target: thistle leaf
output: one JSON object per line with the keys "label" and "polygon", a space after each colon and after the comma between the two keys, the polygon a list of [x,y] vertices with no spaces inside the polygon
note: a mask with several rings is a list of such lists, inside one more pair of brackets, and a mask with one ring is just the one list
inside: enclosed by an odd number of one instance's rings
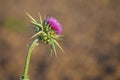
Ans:
{"label": "thistle leaf", "polygon": [[65,35],[56,35],[57,38]]}
{"label": "thistle leaf", "polygon": [[51,53],[50,51],[51,57],[53,54],[53,49],[51,49]]}
{"label": "thistle leaf", "polygon": [[32,21],[32,22],[36,22],[36,21],[29,13],[25,12],[29,17]]}
{"label": "thistle leaf", "polygon": [[43,27],[42,24],[40,24],[36,22],[32,21],[32,24],[36,26],[35,27],[37,26],[41,28],[43,31]]}
{"label": "thistle leaf", "polygon": [[40,13],[38,13],[40,21],[41,25],[42,23],[42,18]]}
{"label": "thistle leaf", "polygon": [[54,43],[60,48],[63,53],[64,53],[64,51],[57,41],[55,40],[54,39]]}
{"label": "thistle leaf", "polygon": [[55,39],[58,40],[62,40],[60,37],[65,35],[55,35]]}
{"label": "thistle leaf", "polygon": [[38,32],[31,37],[32,38],[36,37],[37,36],[42,33],[44,32],[42,31],[40,31]]}
{"label": "thistle leaf", "polygon": [[55,45],[53,41],[51,39],[51,45],[50,43],[51,49],[51,51],[52,49],[55,54],[56,57],[57,55]]}

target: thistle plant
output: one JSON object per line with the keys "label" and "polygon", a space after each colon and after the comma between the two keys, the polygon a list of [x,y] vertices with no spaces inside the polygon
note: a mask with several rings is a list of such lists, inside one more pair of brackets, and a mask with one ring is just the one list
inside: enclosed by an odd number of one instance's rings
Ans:
{"label": "thistle plant", "polygon": [[55,54],[57,57],[56,47],[57,45],[59,49],[63,52],[63,50],[61,46],[59,45],[58,40],[62,39],[60,37],[64,35],[61,35],[62,31],[62,29],[61,25],[55,18],[51,17],[49,17],[42,19],[42,18],[39,14],[39,22],[38,22],[31,16],[27,13],[26,13],[30,18],[31,19],[31,23],[33,24],[35,30],[35,34],[32,36],[33,40],[29,45],[25,61],[24,70],[23,74],[20,79],[21,80],[29,80],[28,71],[29,65],[31,54],[34,49],[39,43],[39,41],[45,42],[44,43],[49,45],[51,49],[51,55]]}

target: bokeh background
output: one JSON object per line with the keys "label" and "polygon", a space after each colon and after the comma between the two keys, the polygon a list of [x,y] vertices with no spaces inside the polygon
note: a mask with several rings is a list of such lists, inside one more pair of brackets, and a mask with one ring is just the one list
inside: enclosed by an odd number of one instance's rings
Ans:
{"label": "bokeh background", "polygon": [[19,80],[20,76],[22,75],[25,58],[27,50],[28,44],[31,40],[30,37],[35,33],[30,23],[30,19],[25,13],[26,10],[32,16],[38,20],[38,12],[40,12],[42,16],[53,16],[59,20],[63,27],[63,40],[60,42],[66,54],[63,54],[59,49],[57,50],[58,56],[50,56],[50,50],[49,46],[42,43],[35,49],[32,55],[30,65],[29,74],[30,80],[120,80],[120,0],[0,0],[0,80]]}

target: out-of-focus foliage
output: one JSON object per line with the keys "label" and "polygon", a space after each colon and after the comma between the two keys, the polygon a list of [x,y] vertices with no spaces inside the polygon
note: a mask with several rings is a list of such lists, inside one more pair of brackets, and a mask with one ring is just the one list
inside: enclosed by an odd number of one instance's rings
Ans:
{"label": "out-of-focus foliage", "polygon": [[25,21],[24,23],[23,21],[16,19],[18,18],[12,18],[14,17],[10,18],[9,18],[4,21],[3,26],[4,26],[9,29],[13,31],[18,32],[25,31],[26,29]]}

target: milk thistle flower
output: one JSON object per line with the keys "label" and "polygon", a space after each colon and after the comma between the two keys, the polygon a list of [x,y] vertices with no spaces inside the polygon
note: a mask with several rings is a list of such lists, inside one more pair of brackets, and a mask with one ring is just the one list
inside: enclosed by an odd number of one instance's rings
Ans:
{"label": "milk thistle flower", "polygon": [[50,45],[51,49],[51,56],[53,53],[57,56],[56,50],[55,46],[59,46],[57,47],[60,48],[62,52],[64,52],[61,46],[59,45],[58,40],[62,39],[60,37],[64,35],[61,35],[62,31],[62,29],[61,25],[56,19],[52,17],[48,17],[44,19],[42,19],[42,18],[39,14],[39,19],[40,19],[38,23],[32,16],[31,16],[27,13],[26,14],[30,17],[31,21],[32,25],[33,23],[35,30],[35,34],[31,37],[34,38],[33,42],[30,43],[29,46],[26,58],[24,69],[23,75],[21,76],[21,80],[29,80],[28,73],[29,64],[30,60],[31,53],[35,47],[39,44],[39,41],[41,41],[45,43],[46,44]]}
{"label": "milk thistle flower", "polygon": [[60,24],[56,19],[52,17],[48,17],[45,21],[49,26],[50,24],[51,29],[53,29],[56,33],[57,34],[61,34],[62,33],[62,29]]}

